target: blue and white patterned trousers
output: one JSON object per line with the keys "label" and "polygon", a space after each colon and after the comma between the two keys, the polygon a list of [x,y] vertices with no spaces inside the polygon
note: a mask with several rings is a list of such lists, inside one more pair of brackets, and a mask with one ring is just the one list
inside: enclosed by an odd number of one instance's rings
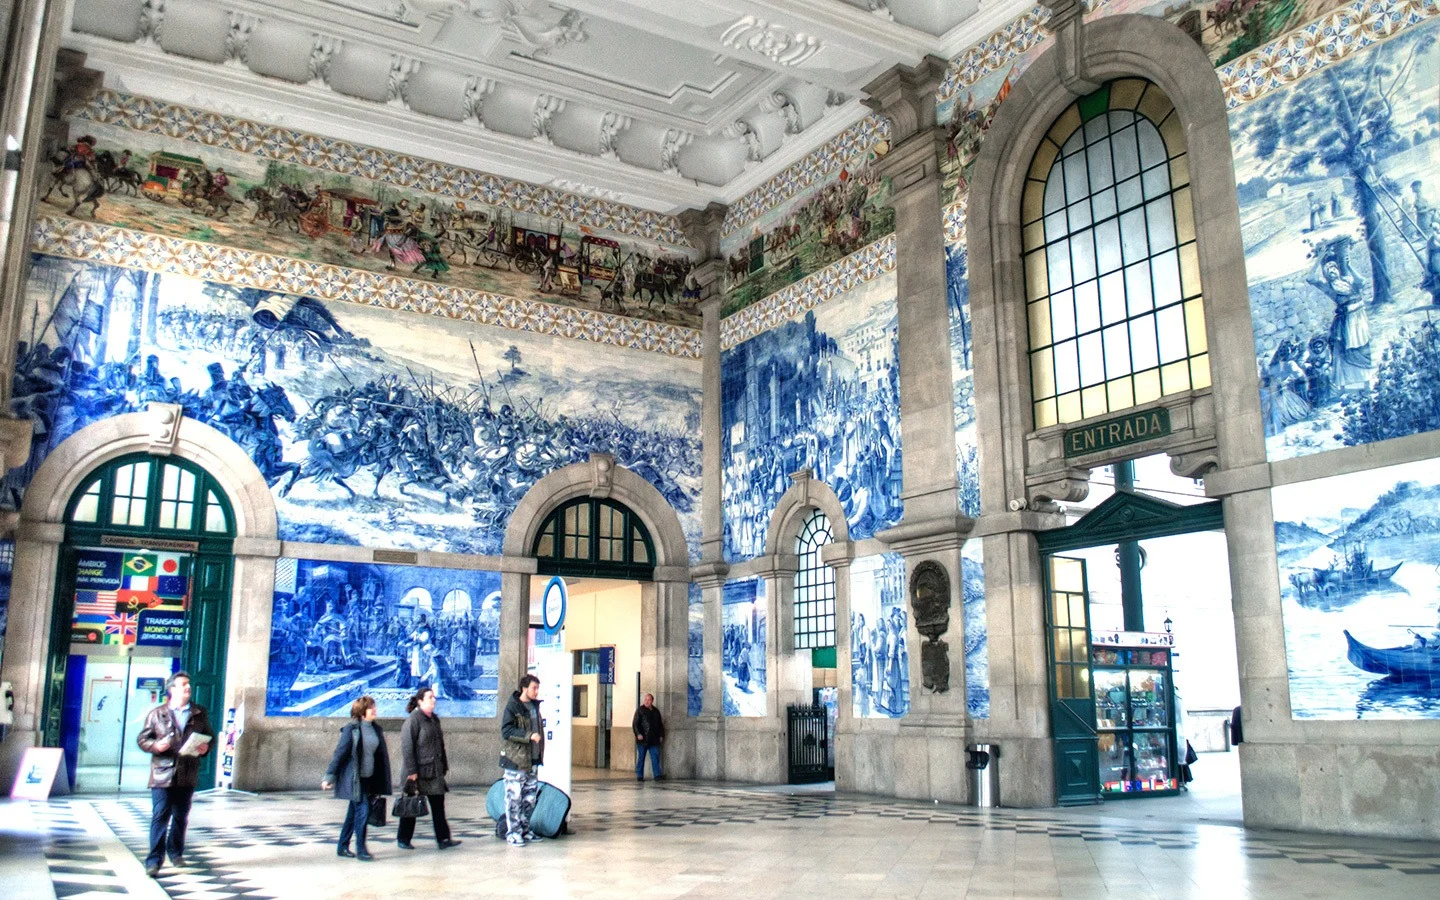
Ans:
{"label": "blue and white patterned trousers", "polygon": [[523,840],[531,832],[530,819],[535,808],[538,796],[539,782],[533,770],[518,770],[504,769],[503,773],[504,787],[506,801],[507,841]]}

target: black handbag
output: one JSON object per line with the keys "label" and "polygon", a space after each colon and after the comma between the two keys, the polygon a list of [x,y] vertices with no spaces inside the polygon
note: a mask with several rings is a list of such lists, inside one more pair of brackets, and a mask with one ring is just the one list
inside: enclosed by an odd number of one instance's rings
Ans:
{"label": "black handbag", "polygon": [[383,827],[388,825],[386,797],[381,796],[370,797],[368,816],[368,824],[372,827]]}
{"label": "black handbag", "polygon": [[427,798],[419,793],[414,781],[408,778],[402,794],[396,797],[391,812],[398,818],[421,818],[429,815],[429,808]]}

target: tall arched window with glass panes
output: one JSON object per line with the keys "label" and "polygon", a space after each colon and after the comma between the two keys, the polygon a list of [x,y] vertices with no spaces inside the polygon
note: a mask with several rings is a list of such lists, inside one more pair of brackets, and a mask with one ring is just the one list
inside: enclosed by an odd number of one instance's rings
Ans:
{"label": "tall arched window with glass panes", "polygon": [[835,647],[835,583],[834,572],[821,558],[821,549],[833,540],[832,528],[827,516],[819,510],[814,510],[804,520],[796,541],[798,564],[794,586],[794,645],[796,650]]}
{"label": "tall arched window with glass panes", "polygon": [[1211,385],[1209,361],[1187,158],[1182,125],[1170,99],[1155,85],[1142,79],[1114,80],[1068,107],[1051,126],[1031,162],[1021,203],[1034,422],[1037,429],[1103,415]]}

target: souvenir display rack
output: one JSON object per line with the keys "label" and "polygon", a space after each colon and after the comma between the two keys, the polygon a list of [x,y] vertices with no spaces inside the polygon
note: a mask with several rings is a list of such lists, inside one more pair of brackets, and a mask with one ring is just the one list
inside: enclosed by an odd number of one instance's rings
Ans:
{"label": "souvenir display rack", "polygon": [[1092,644],[1092,665],[1099,750],[1099,778],[1102,796],[1109,798],[1176,793],[1179,787],[1176,765],[1171,648],[1147,642],[1144,646],[1126,646],[1117,642],[1129,637],[1115,634],[1110,642]]}

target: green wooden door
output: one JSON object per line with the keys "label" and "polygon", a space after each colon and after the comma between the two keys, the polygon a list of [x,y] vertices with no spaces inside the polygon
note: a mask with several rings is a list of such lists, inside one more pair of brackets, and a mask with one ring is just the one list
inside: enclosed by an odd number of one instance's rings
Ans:
{"label": "green wooden door", "polygon": [[[223,727],[225,711],[224,687],[227,655],[231,590],[232,556],[205,554],[197,557],[188,623],[181,656],[183,668],[191,675],[192,702],[207,708],[213,730]],[[200,789],[213,788],[220,738],[217,732],[212,743],[213,751],[201,759]]]}
{"label": "green wooden door", "polygon": [[61,747],[61,738],[65,683],[70,651],[70,631],[74,608],[76,561],[76,549],[67,544],[60,547],[56,591],[54,600],[47,669],[47,679],[45,683],[42,732],[43,745],[49,747]]}
{"label": "green wooden door", "polygon": [[1057,800],[1061,805],[1093,803],[1100,799],[1098,771],[1098,738],[1091,676],[1086,565],[1083,559],[1052,555],[1047,557],[1046,575],[1048,588],[1047,622],[1050,668],[1052,734],[1055,748]]}

